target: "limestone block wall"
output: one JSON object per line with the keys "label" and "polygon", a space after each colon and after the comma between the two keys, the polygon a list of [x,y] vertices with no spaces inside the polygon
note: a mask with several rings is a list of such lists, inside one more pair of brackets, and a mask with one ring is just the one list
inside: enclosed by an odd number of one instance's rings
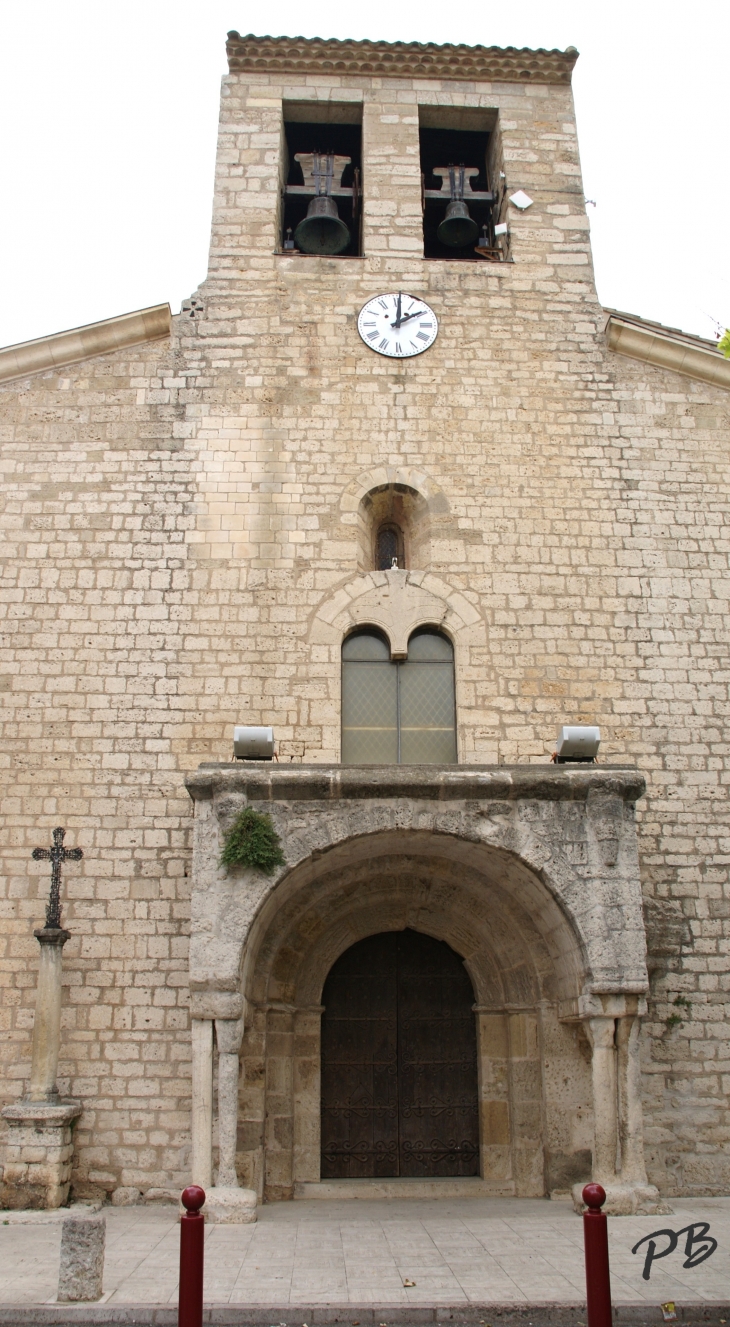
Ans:
{"label": "limestone block wall", "polygon": [[[76,1192],[178,1186],[187,1177],[189,1061],[187,955],[190,806],[182,776],[201,760],[228,759],[233,722],[273,723],[282,759],[320,763],[339,759],[339,640],[319,629],[339,593],[354,598],[363,575],[360,499],[377,484],[406,481],[429,503],[428,569],[474,617],[456,647],[459,754],[462,763],[544,762],[563,721],[600,723],[605,757],[636,762],[649,781],[639,828],[654,986],[644,1041],[649,1176],[667,1193],[724,1191],[730,1183],[726,1105],[728,945],[727,823],[728,393],[608,352],[593,280],[570,88],[563,85],[322,74],[235,74],[224,79],[209,278],[199,292],[202,316],[175,318],[171,340],[4,385],[0,410],[4,486],[0,699],[3,705],[2,1046],[8,1095],[20,1096],[28,1076],[35,973],[32,928],[41,918],[45,879],[28,855],[61,822],[85,859],[65,872],[66,990],[61,1087],[86,1103],[77,1131]],[[508,191],[523,187],[535,201],[524,215],[508,205],[512,264],[424,261],[420,247],[419,106],[480,107],[497,122]],[[283,100],[363,101],[364,258],[290,258],[276,252]],[[382,361],[361,343],[354,327],[361,304],[380,291],[401,288],[428,299],[441,323],[434,348],[413,362]]]}
{"label": "limestone block wall", "polygon": [[32,928],[42,923],[49,884],[48,864],[31,862],[32,847],[49,845],[52,826],[65,825],[68,845],[82,845],[85,858],[64,870],[63,915],[72,933],[64,955],[64,1001],[59,1089],[85,1105],[75,1133],[74,1192],[110,1191],[121,1183],[146,1189],[184,1176],[188,1128],[189,1079],[186,850],[190,808],[177,772],[180,740],[185,744],[185,668],[180,639],[189,615],[185,538],[190,518],[190,464],[178,431],[187,385],[179,357],[167,341],[5,386],[2,401],[2,668],[3,745],[2,987],[0,1048],[5,1100],[20,1096],[28,1086],[38,947]]}

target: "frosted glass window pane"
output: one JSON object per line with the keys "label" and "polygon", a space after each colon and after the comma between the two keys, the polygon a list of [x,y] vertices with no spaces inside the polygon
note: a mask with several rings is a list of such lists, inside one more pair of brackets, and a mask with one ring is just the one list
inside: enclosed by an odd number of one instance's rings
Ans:
{"label": "frosted glass window pane", "polygon": [[453,648],[446,638],[434,632],[423,632],[411,638],[407,662],[391,663],[387,642],[373,630],[352,635],[343,645],[342,690],[342,761],[346,764],[456,764],[456,752]]}
{"label": "frosted glass window pane", "polygon": [[342,657],[344,661],[357,660],[390,661],[390,653],[386,641],[381,637],[373,633],[358,633],[348,638],[345,642],[342,649]]}
{"label": "frosted glass window pane", "polygon": [[408,662],[400,666],[401,764],[435,764],[456,762],[453,669],[451,662],[444,664],[411,662],[410,653]]}
{"label": "frosted glass window pane", "polygon": [[342,673],[342,761],[346,764],[389,764],[398,762],[397,721],[397,668],[390,663],[364,662],[344,662]]}
{"label": "frosted glass window pane", "polygon": [[453,649],[451,644],[444,636],[431,632],[424,632],[417,635],[412,636],[408,645],[408,661],[438,661],[451,662],[453,658]]}

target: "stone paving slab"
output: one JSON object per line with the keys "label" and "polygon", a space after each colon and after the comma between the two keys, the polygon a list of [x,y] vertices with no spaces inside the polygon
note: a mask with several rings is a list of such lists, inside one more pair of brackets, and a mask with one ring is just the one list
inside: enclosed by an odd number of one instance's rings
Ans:
{"label": "stone paving slab", "polygon": [[[320,1201],[273,1204],[260,1208],[258,1224],[246,1226],[209,1226],[206,1230],[205,1304],[231,1310],[239,1323],[248,1310],[266,1306],[267,1327],[313,1325],[313,1321],[336,1320],[385,1322],[432,1321],[434,1311],[447,1320],[477,1306],[502,1323],[515,1311],[550,1305],[571,1310],[567,1319],[585,1327],[578,1313],[585,1300],[582,1223],[568,1204],[536,1200],[470,1198],[458,1200]],[[152,1310],[173,1310],[177,1299],[179,1247],[178,1211],[172,1207],[105,1208],[107,1233],[103,1299],[95,1310],[63,1306],[63,1317],[53,1319],[62,1222],[21,1224],[0,1219],[0,1302],[6,1309],[2,1322],[21,1321],[9,1308],[43,1308],[41,1315],[24,1321],[76,1321],[78,1313],[109,1314],[108,1321],[152,1321]],[[614,1302],[653,1321],[661,1321],[660,1304],[669,1300],[692,1308],[692,1321],[708,1315],[698,1308],[704,1305],[713,1321],[724,1322],[715,1310],[730,1299],[730,1198],[674,1201],[675,1216],[610,1218],[609,1241]],[[658,1229],[679,1229],[694,1222],[708,1222],[719,1247],[709,1259],[694,1268],[684,1268],[683,1239],[673,1254],[653,1264],[648,1282],[642,1276],[644,1255],[630,1253],[635,1243]]]}

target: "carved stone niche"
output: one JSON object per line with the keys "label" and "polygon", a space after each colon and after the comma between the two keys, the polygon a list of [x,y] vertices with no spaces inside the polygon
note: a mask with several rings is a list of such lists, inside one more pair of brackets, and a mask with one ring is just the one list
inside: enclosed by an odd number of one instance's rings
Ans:
{"label": "carved stone niche", "polygon": [[[501,1193],[541,1194],[551,1173],[582,1181],[587,1151],[616,1211],[656,1210],[658,1194],[645,1183],[637,1050],[638,1025],[648,984],[634,809],[645,782],[635,768],[606,766],[490,766],[408,767],[284,766],[248,764],[204,764],[185,781],[195,806],[190,962],[191,1009],[194,1021],[193,1156],[199,1158],[197,1181],[210,1180],[212,1164],[212,1023],[221,1055],[227,1046],[224,1023],[229,1021],[244,1065],[242,1094],[219,1095],[219,1138],[240,1138],[234,1164],[239,1181],[269,1198],[292,1197],[299,1183],[319,1182],[319,1022],[322,987],[333,962],[351,945],[368,934],[411,927],[447,941],[464,958],[488,1048],[498,1026],[512,1067],[497,1084],[487,1048],[481,1065],[483,1182],[498,1174]],[[270,878],[252,870],[225,870],[218,866],[223,836],[246,804],[270,813],[287,862]],[[571,1028],[582,1023],[594,1063],[590,1074]],[[555,1047],[555,1054],[531,1055],[522,1024],[536,1045]],[[568,1137],[579,1094],[585,1126]],[[550,1062],[559,1055],[568,1069],[556,1077]],[[504,1124],[499,1138],[489,1135],[497,1115]],[[296,1045],[308,1047],[298,1069]],[[595,1096],[613,1094],[609,1110]],[[280,1056],[295,1057],[287,1070]]]}

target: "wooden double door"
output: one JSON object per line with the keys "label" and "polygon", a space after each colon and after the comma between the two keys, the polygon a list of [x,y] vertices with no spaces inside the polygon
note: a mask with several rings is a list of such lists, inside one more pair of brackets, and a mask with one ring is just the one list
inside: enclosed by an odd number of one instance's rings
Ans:
{"label": "wooden double door", "polygon": [[476,1029],[471,982],[460,958],[447,944],[411,930],[371,936],[348,949],[333,966],[324,987],[322,1033],[322,1179],[406,1176],[413,1177],[470,1176],[479,1174]]}

